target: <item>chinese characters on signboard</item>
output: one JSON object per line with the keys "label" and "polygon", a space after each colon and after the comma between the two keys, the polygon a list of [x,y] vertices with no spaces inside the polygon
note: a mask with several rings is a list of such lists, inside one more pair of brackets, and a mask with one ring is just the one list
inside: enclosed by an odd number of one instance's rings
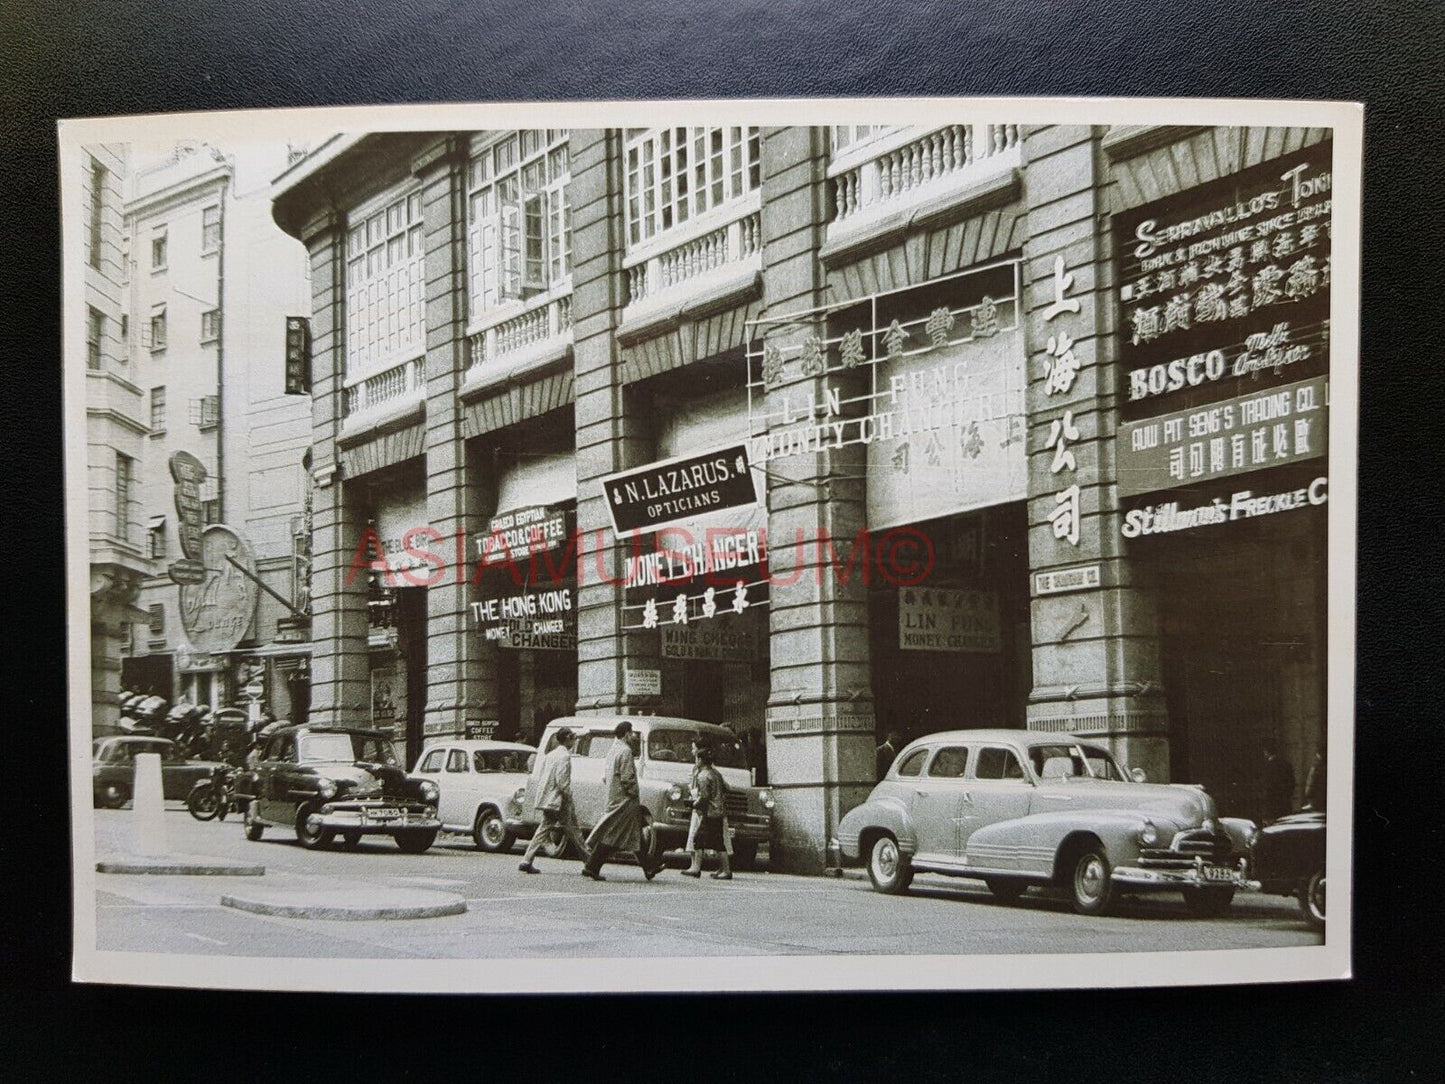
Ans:
{"label": "chinese characters on signboard", "polygon": [[[1062,316],[1079,317],[1081,310],[1080,300],[1068,296],[1075,280],[1063,256],[1054,257],[1052,281],[1053,301],[1043,310],[1042,319],[1053,327],[1046,343],[1043,363],[1045,396],[1068,396],[1082,367],[1074,352],[1074,341],[1068,333],[1070,319],[1053,326],[1053,321]],[[1077,471],[1076,455],[1069,447],[1081,437],[1071,409],[1066,409],[1050,420],[1045,447],[1053,452],[1049,469],[1061,487],[1054,495],[1054,504],[1048,514],[1054,538],[1077,548],[1081,538],[1081,490],[1075,478]]]}
{"label": "chinese characters on signboard", "polygon": [[1002,645],[997,595],[993,592],[945,589],[904,588],[899,592],[899,648],[905,650],[994,653],[1000,651]]}

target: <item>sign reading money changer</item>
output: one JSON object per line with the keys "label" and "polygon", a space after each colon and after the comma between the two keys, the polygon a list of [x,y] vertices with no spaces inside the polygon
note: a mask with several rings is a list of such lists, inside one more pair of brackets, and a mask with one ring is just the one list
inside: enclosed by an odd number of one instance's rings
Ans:
{"label": "sign reading money changer", "polygon": [[601,484],[617,535],[638,531],[651,531],[672,525],[692,522],[710,513],[756,505],[759,500],[755,481],[750,469],[746,444],[740,444],[707,453],[679,457],[603,477]]}

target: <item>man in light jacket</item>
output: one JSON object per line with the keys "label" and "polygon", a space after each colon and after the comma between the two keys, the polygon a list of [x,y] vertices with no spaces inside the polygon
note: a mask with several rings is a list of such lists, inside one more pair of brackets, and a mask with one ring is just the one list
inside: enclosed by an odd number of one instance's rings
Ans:
{"label": "man in light jacket", "polygon": [[539,873],[532,863],[541,846],[550,838],[560,843],[565,839],[570,842],[585,863],[591,855],[581,837],[575,816],[571,786],[571,750],[576,736],[564,726],[556,734],[556,743],[543,760],[540,791],[535,805],[541,821],[527,848],[518,870],[528,874]]}
{"label": "man in light jacket", "polygon": [[642,807],[631,739],[632,724],[624,719],[614,729],[615,739],[604,774],[607,790],[607,806],[588,839],[592,854],[582,871],[583,875],[598,881],[605,880],[600,871],[603,864],[616,852],[633,852],[647,880],[651,881],[662,868],[661,858],[651,862],[643,847],[642,822]]}

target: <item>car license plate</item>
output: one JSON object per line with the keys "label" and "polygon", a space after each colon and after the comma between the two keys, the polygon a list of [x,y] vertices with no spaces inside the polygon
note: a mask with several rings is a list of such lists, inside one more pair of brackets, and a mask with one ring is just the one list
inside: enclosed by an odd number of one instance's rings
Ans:
{"label": "car license plate", "polygon": [[365,811],[366,819],[378,821],[394,820],[402,817],[403,811],[398,808],[384,807]]}
{"label": "car license plate", "polygon": [[1203,870],[1204,879],[1208,881],[1233,882],[1234,878],[1234,872],[1230,867],[1210,866],[1205,866]]}

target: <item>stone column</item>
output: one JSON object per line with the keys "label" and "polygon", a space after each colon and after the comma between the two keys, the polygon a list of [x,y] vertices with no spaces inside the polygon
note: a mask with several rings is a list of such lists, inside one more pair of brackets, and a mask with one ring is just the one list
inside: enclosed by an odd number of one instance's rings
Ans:
{"label": "stone column", "polygon": [[[831,538],[838,563],[847,569],[866,519],[866,452],[862,444],[839,450],[778,458],[768,463],[771,693],[766,707],[768,776],[777,799],[772,868],[819,873],[828,862],[826,847],[843,812],[865,798],[873,784],[875,724],[871,691],[865,558],[844,577],[819,539]],[[764,290],[769,315],[813,308],[823,300],[823,277],[818,255],[825,219],[826,128],[765,129],[762,139]],[[768,411],[779,409],[781,396],[821,401],[826,381],[805,371],[791,351],[811,335],[826,337],[825,324],[781,326],[765,340],[790,358],[779,381],[769,390]]]}
{"label": "stone column", "polygon": [[571,133],[569,201],[573,228],[573,312],[578,530],[583,542],[578,561],[578,713],[587,714],[618,712],[656,713],[659,698],[627,696],[624,677],[628,667],[656,669],[660,664],[660,638],[656,632],[624,632],[624,591],[621,581],[630,540],[616,538],[598,478],[653,459],[653,442],[646,421],[625,408],[625,390],[619,378],[619,353],[615,334],[626,299],[623,270],[626,237],[620,130],[575,130]]}
{"label": "stone column", "polygon": [[312,472],[315,483],[312,527],[311,598],[312,607],[311,720],[318,723],[368,725],[370,721],[370,679],[368,653],[367,582],[365,570],[352,567],[364,525],[349,486],[341,477],[336,441],[344,414],[345,220],[338,214],[325,212],[311,219],[300,233],[312,263],[312,386],[313,420]]}
{"label": "stone column", "polygon": [[[1024,143],[1024,182],[1029,234],[1024,246],[1026,330],[1029,353],[1029,536],[1033,679],[1026,715],[1029,730],[1065,731],[1102,738],[1129,767],[1142,767],[1155,782],[1168,777],[1167,715],[1162,690],[1158,619],[1152,591],[1135,583],[1131,566],[1124,556],[1112,441],[1117,427],[1115,320],[1112,259],[1104,209],[1107,174],[1096,129],[1051,126],[1029,129]],[[1096,578],[1099,586],[1040,595],[1038,574],[1076,568]],[[1074,485],[1079,499],[1076,531],[1066,521]],[[1070,354],[1079,367],[1069,380]]]}
{"label": "stone column", "polygon": [[441,536],[427,547],[445,559],[445,572],[433,572],[427,591],[427,697],[424,720],[424,740],[464,734],[467,723],[496,717],[495,664],[472,624],[469,606],[473,596],[468,567],[476,555],[470,548],[484,525],[479,500],[480,463],[469,453],[459,425],[458,393],[467,365],[466,206],[467,137],[456,133],[440,138],[413,157],[412,170],[422,182],[426,354],[424,366],[426,393],[425,450],[428,524]]}
{"label": "stone column", "polygon": [[114,732],[119,723],[118,699],[121,688],[121,648],[126,624],[144,619],[147,615],[135,607],[144,575],[141,571],[113,565],[90,566],[92,731]]}

